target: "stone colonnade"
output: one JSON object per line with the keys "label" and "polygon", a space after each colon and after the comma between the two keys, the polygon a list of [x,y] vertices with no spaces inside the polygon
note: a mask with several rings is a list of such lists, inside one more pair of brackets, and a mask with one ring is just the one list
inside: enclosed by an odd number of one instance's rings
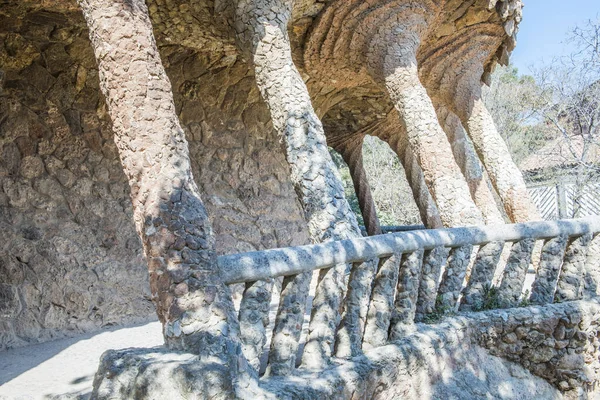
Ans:
{"label": "stone colonnade", "polygon": [[[396,111],[379,122],[369,133],[387,141],[402,161],[424,223],[432,229],[440,222],[445,226],[521,222],[540,219],[526,192],[524,181],[481,98],[482,81],[489,79],[489,72],[497,62],[506,63],[508,53],[514,48],[517,25],[521,19],[521,4],[517,1],[508,0],[500,2],[477,2],[469,12],[457,4],[438,4],[426,1],[415,3],[396,1],[375,6],[359,1],[336,1],[326,8],[310,34],[304,55],[308,71],[323,80],[335,79],[350,88],[372,82],[388,95]],[[501,205],[494,198],[492,188],[497,192]],[[348,134],[349,141],[355,141],[354,135]],[[369,208],[361,204],[362,213]],[[355,180],[361,180],[358,170]],[[345,147],[342,141],[337,147]]]}
{"label": "stone colonnade", "polygon": [[[187,144],[175,112],[170,84],[159,57],[146,4],[142,0],[120,1],[78,0],[87,21],[99,69],[100,85],[107,101],[121,161],[130,184],[136,226],[148,262],[152,292],[168,348],[192,352],[216,364],[220,390],[238,396],[252,392],[256,366],[249,365],[241,351],[256,354],[264,343],[254,340],[261,335],[240,336],[239,323],[261,330],[265,320],[246,322],[244,314],[236,318],[229,290],[219,279],[212,230],[191,170]],[[459,116],[512,222],[532,219],[521,178],[504,147],[495,152],[502,141],[481,101],[479,80],[474,84],[446,85],[468,91],[468,101],[452,102],[445,96],[430,96],[434,88],[421,75],[420,65],[424,46],[437,18],[448,13],[444,3],[393,1],[374,6],[373,2],[341,0],[331,3],[320,16],[308,40],[304,61],[316,78],[323,74],[338,76],[347,86],[367,81],[378,84],[394,105],[398,130],[382,129],[404,163],[426,222],[432,226],[478,225],[500,219],[485,189],[482,174],[456,162],[458,153],[474,154],[467,139],[457,134],[456,120],[441,124],[436,112],[447,108]],[[291,0],[238,0],[232,13],[237,44],[253,65],[258,88],[271,113],[273,127],[281,137],[290,169],[290,176],[302,206],[313,242],[357,238],[361,232],[343,192],[343,187],[327,149],[326,133],[313,107],[306,84],[294,62],[288,28],[294,7]],[[333,354],[344,358],[358,354],[368,324],[370,284],[377,271],[376,263],[366,262],[352,266],[340,265],[320,272],[302,364],[309,369],[322,368]],[[272,343],[270,375],[286,375],[295,366],[299,330],[289,328],[302,320],[310,275],[304,274],[285,278],[279,306],[290,311],[276,321]],[[463,254],[470,254],[470,245],[456,250],[446,273],[454,274],[445,293],[451,303],[466,269]],[[364,202],[369,200],[356,147],[348,146],[344,156],[350,163]],[[268,292],[272,282],[259,282],[247,285],[243,301],[251,303]],[[376,214],[363,204],[372,233],[378,233]],[[485,11],[491,20],[504,9],[492,6]],[[340,320],[336,319],[345,294],[345,310]],[[417,295],[415,291],[407,301],[414,303]],[[268,309],[259,309],[256,314],[264,316]],[[421,270],[422,265],[411,265],[409,269]]]}

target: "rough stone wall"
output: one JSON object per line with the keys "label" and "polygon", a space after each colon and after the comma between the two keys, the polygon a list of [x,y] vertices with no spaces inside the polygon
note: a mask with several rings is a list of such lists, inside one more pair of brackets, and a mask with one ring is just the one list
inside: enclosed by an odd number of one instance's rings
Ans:
{"label": "rough stone wall", "polygon": [[[133,225],[129,189],[118,158],[104,101],[99,92],[96,65],[82,16],[76,8],[59,13],[38,9],[29,11],[25,4],[2,7],[0,14],[0,349],[97,329],[108,325],[141,322],[156,317],[151,301],[145,262]],[[235,54],[220,52],[202,54],[181,47],[162,45],[161,54],[172,84],[178,112],[189,142],[194,174],[201,188],[215,230],[218,253],[226,253],[302,244],[307,242],[306,226],[289,179],[288,167],[269,121],[269,114],[259,95],[246,63],[238,61]]]}
{"label": "rough stone wall", "polygon": [[[594,363],[586,363],[585,359],[598,359],[598,349],[569,338],[575,356],[570,358],[568,371],[565,361],[550,366],[546,377],[551,383],[539,377],[537,372],[520,357],[511,358],[511,351],[502,346],[517,328],[526,328],[532,339],[523,338],[515,342],[521,344],[524,352],[543,351],[544,342],[549,344],[557,334],[561,335],[562,326],[579,326],[575,331],[597,333],[595,322],[600,306],[597,302],[584,302],[580,301],[546,306],[473,313],[450,318],[437,325],[419,324],[417,331],[393,343],[370,350],[350,360],[337,359],[330,367],[318,372],[302,369],[289,377],[266,377],[259,380],[265,398],[306,399],[562,399],[595,399],[598,393],[595,387],[585,387],[580,371],[594,368]],[[126,393],[143,399],[152,388],[165,396],[187,398],[201,392],[204,381],[202,372],[209,367],[191,354],[166,352],[159,349],[137,349],[133,350],[108,351],[104,354],[94,383],[95,393],[101,398],[110,398],[117,393]],[[575,376],[577,390],[565,389],[561,379],[565,374]],[[157,373],[176,379],[154,379]],[[492,355],[484,349],[494,347],[498,347]],[[161,371],[151,365],[161,365]],[[586,328],[591,323],[595,328]],[[136,378],[120,379],[127,376]],[[151,366],[144,369],[140,365]]]}
{"label": "rough stone wall", "polygon": [[536,375],[545,379],[557,387],[563,392],[569,392],[576,397],[581,393],[595,391],[600,374],[600,306],[597,301],[579,301],[552,305],[493,311],[479,314],[473,314],[473,337],[478,344],[489,350],[492,355],[499,356],[520,364]]}

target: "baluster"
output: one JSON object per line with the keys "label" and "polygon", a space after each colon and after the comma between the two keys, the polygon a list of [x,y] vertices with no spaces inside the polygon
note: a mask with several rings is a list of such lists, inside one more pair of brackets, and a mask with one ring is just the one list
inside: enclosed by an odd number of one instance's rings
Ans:
{"label": "baluster", "polygon": [[558,302],[581,299],[583,296],[584,280],[584,268],[586,260],[587,252],[591,239],[591,235],[585,235],[575,238],[571,238],[565,252],[563,264],[559,278],[556,292],[553,301]]}
{"label": "baluster", "polygon": [[585,284],[584,293],[585,297],[594,297],[600,294],[600,234],[596,234],[589,244],[586,261],[584,268],[585,274]]}
{"label": "baluster", "polygon": [[464,296],[462,300],[461,310],[467,310],[481,308],[485,300],[485,290],[491,287],[494,274],[504,247],[504,242],[491,242],[484,245],[479,248],[469,281],[465,290]]}
{"label": "baluster", "polygon": [[318,282],[312,308],[308,334],[302,358],[302,365],[306,368],[312,370],[322,369],[328,364],[332,354],[336,333],[336,329],[340,320],[340,310],[339,310],[345,289],[347,264],[341,264],[327,269],[321,269],[319,272]]}
{"label": "baluster", "polygon": [[419,284],[423,261],[423,250],[419,250],[414,252],[402,255],[399,271],[395,302],[394,303],[394,311],[392,315],[390,338],[391,342],[397,340],[403,337],[406,333],[414,328],[414,322],[416,310],[416,305],[418,296]]}
{"label": "baluster", "polygon": [[444,313],[455,311],[462,287],[468,265],[470,261],[473,245],[466,245],[461,247],[453,248],[450,251],[447,263],[438,292],[438,296],[436,304],[436,308],[439,312]]}
{"label": "baluster", "polygon": [[510,252],[499,288],[499,302],[502,307],[514,307],[518,305],[521,299],[523,287],[531,261],[533,249],[536,242],[534,239],[524,239],[513,243]]}
{"label": "baluster", "polygon": [[400,261],[402,256],[399,254],[379,261],[379,267],[374,282],[363,341],[363,349],[367,350],[371,348],[378,347],[386,344],[388,340],[389,329],[394,305],[394,296],[398,279]]}
{"label": "baluster", "polygon": [[289,375],[295,367],[298,348],[301,335],[310,283],[312,275],[312,271],[292,276],[287,276],[283,279],[280,299],[270,348],[267,368],[265,372],[265,376],[276,376]]}
{"label": "baluster", "polygon": [[553,301],[555,291],[565,251],[567,240],[567,236],[562,235],[545,241],[543,246],[540,264],[537,271],[535,280],[532,286],[532,292],[530,298],[531,302],[535,304],[547,304]]}
{"label": "baluster", "polygon": [[448,257],[448,249],[443,247],[438,247],[431,250],[426,250],[424,253],[422,271],[419,289],[415,319],[418,322],[422,321],[426,315],[434,313],[436,304],[438,285],[443,263]]}
{"label": "baluster", "polygon": [[369,299],[371,294],[373,281],[376,272],[377,264],[377,260],[370,260],[368,261],[354,263],[351,272],[349,279],[348,289],[345,301],[345,310],[337,334],[335,346],[335,353],[337,357],[344,358],[352,357],[361,354],[361,347],[367,316],[369,305]]}
{"label": "baluster", "polygon": [[266,342],[266,328],[269,322],[269,308],[273,287],[274,280],[270,279],[246,283],[245,288],[240,306],[239,316],[240,330],[240,339],[242,343],[242,351],[251,366],[258,372],[260,369],[260,360],[263,348]]}

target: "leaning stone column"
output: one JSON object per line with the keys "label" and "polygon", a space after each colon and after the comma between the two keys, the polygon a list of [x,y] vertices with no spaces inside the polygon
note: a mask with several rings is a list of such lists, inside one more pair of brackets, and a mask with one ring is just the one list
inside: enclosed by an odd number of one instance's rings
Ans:
{"label": "leaning stone column", "polygon": [[600,293],[600,234],[596,234],[589,243],[588,248],[586,261],[584,265],[584,298],[595,297]]}
{"label": "leaning stone column", "polygon": [[397,155],[402,165],[418,209],[423,222],[428,229],[438,229],[444,226],[441,219],[439,211],[431,195],[421,169],[412,151],[408,145],[408,140],[404,129],[395,120],[384,130],[388,131],[380,136],[386,141]]}
{"label": "leaning stone column", "polygon": [[541,219],[535,206],[531,201],[521,172],[513,161],[505,142],[498,132],[494,122],[481,97],[481,73],[478,77],[476,73],[471,78],[468,95],[462,92],[455,97],[455,105],[457,114],[466,128],[473,143],[481,159],[491,181],[501,199],[507,214],[513,223],[519,223]]}
{"label": "leaning stone column", "polygon": [[407,15],[407,25],[393,26],[392,33],[378,39],[386,44],[383,54],[374,51],[370,66],[376,75],[383,78],[385,85],[405,127],[410,146],[418,161],[433,198],[439,210],[442,222],[447,226],[462,226],[477,225],[483,222],[482,215],[471,198],[468,186],[453,156],[452,150],[445,133],[440,126],[431,100],[419,79],[416,55],[420,42],[420,33],[427,26],[424,20],[419,14]]}
{"label": "leaning stone column", "polygon": [[355,139],[349,142],[345,142],[334,148],[338,151],[348,166],[358,200],[367,233],[369,236],[378,235],[382,233],[370,187],[366,173],[363,166],[363,138],[361,137],[359,141]]}
{"label": "leaning stone column", "polygon": [[486,224],[490,225],[495,224],[504,224],[504,220],[499,210],[493,195],[484,176],[479,159],[472,144],[467,137],[466,133],[459,118],[447,108],[443,106],[436,106],[437,114],[450,142],[454,157],[462,172],[466,180],[470,190],[472,198],[482,213]]}
{"label": "leaning stone column", "polygon": [[[249,51],[254,65],[257,85],[271,113],[274,128],[281,136],[285,145],[287,160],[291,169],[291,179],[300,198],[312,239],[316,242],[360,237],[360,231],[354,214],[344,196],[343,188],[327,148],[322,125],[315,113],[305,84],[293,62],[287,28],[292,8],[292,0],[239,0],[237,4],[235,27],[243,48]],[[332,351],[339,319],[339,311],[345,284],[346,264],[321,271],[314,301],[309,334],[303,356],[303,364],[310,368],[320,368],[327,363]],[[347,308],[346,313],[355,311]],[[372,263],[362,263],[367,267]],[[290,371],[287,367],[280,371]]]}
{"label": "leaning stone column", "polygon": [[[143,246],[149,269],[151,291],[163,329],[165,343],[168,348],[198,354],[200,359],[215,365],[212,371],[213,387],[205,390],[232,398],[239,396],[239,378],[247,376],[248,366],[242,354],[238,337],[239,329],[228,287],[221,282],[217,266],[212,229],[191,171],[187,143],[176,114],[169,80],[165,73],[153,35],[152,28],[145,2],[141,0],[78,0],[88,25],[99,72],[100,88],[105,96],[122,165],[130,185],[135,225]],[[116,380],[110,386],[126,384],[118,377],[103,377],[105,381]]]}

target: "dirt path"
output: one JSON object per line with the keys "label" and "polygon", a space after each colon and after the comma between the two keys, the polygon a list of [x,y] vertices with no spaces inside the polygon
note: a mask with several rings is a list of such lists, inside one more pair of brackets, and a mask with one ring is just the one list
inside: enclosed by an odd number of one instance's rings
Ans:
{"label": "dirt path", "polygon": [[131,347],[153,347],[163,344],[160,322],[152,322],[145,325],[113,329],[68,339],[64,339],[0,352],[0,400],[58,399],[87,399],[91,392],[93,379],[101,354],[108,349],[117,349]]}

